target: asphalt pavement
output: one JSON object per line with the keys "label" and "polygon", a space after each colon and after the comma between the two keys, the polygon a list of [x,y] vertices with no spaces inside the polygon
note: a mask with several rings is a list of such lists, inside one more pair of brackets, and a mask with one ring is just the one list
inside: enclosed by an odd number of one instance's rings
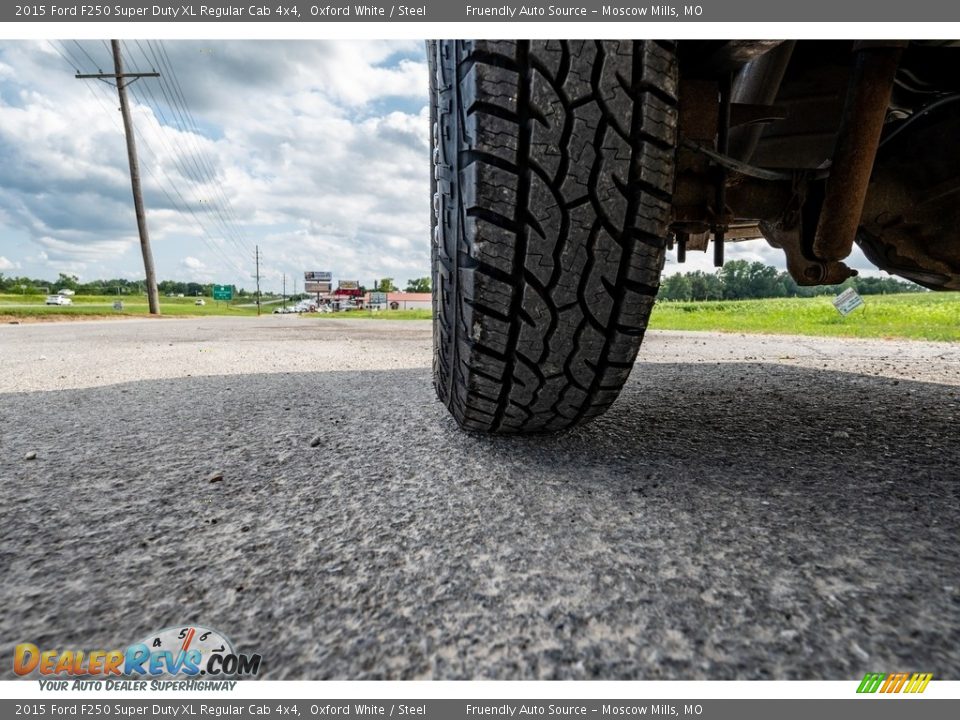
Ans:
{"label": "asphalt pavement", "polygon": [[621,398],[603,418],[562,435],[500,439],[461,432],[436,399],[431,385],[429,323],[266,316],[0,326],[0,648],[29,641],[43,647],[110,648],[124,646],[161,628],[192,622],[219,629],[242,651],[261,653],[266,679],[858,679],[869,672],[921,671],[960,680],[960,344],[651,332]]}

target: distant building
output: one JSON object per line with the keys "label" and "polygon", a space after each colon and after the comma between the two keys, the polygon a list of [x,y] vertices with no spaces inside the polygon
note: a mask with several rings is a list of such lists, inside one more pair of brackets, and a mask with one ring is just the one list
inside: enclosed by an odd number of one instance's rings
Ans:
{"label": "distant building", "polygon": [[[398,309],[402,310],[411,309],[421,309],[432,310],[432,293],[394,292],[386,293],[387,297],[387,306],[391,309]],[[367,293],[364,299],[369,306],[371,303],[371,293]]]}

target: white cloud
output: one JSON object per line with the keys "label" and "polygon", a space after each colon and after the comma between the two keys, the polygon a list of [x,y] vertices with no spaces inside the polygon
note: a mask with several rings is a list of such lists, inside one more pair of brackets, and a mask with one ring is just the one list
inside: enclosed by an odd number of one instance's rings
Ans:
{"label": "white cloud", "polygon": [[16,269],[19,265],[19,263],[15,263],[3,256],[0,256],[0,271]]}
{"label": "white cloud", "polygon": [[[775,267],[782,271],[786,270],[785,256],[782,250],[771,247],[763,238],[733,243],[727,243],[725,249],[725,260],[744,260],[748,262],[758,262]],[[711,273],[717,270],[713,263],[713,246],[710,242],[706,252],[687,251],[686,262],[681,264],[676,261],[676,250],[667,252],[667,258],[664,268],[664,275],[701,271]],[[854,245],[851,255],[843,261],[863,276],[887,276],[866,259],[859,247]]]}
{"label": "white cloud", "polygon": [[179,264],[179,269],[176,274],[177,278],[199,282],[210,282],[216,280],[216,273],[211,270],[202,260],[192,256],[185,256]]}
{"label": "white cloud", "polygon": [[[337,279],[358,279],[368,285],[377,277],[392,276],[400,284],[429,273],[429,122],[426,104],[427,73],[422,44],[414,41],[169,41],[162,43],[171,63],[162,67],[163,81],[145,78],[131,88],[149,229],[159,277],[252,285],[254,244],[261,248],[261,273],[272,290],[285,276],[300,281],[304,270],[332,270]],[[75,80],[73,64],[110,63],[106,47],[100,41],[0,42],[0,233],[7,227],[23,238],[4,257],[26,275],[51,278],[68,271],[88,279],[126,276],[139,266],[137,229],[132,206],[129,173],[115,91],[102,82]],[[763,262],[784,269],[784,255],[761,240],[727,245],[726,258]],[[158,46],[142,41],[123,42],[132,69],[151,69]],[[665,272],[714,271],[711,251],[688,253],[686,265],[678,265],[670,252]],[[169,106],[168,88],[181,89],[192,118]],[[868,273],[876,273],[857,249],[848,263]]]}
{"label": "white cloud", "polygon": [[[425,106],[427,75],[420,42],[213,42],[171,41],[163,43],[192,116],[183,128],[176,111],[167,106],[162,83],[144,78],[134,87],[132,97],[149,229],[160,278],[204,274],[219,281],[250,285],[254,244],[261,245],[264,277],[277,279],[320,267],[368,282],[381,275],[419,277],[429,271],[428,122]],[[8,253],[12,261],[23,261],[29,274],[48,275],[50,269],[85,266],[84,272],[116,277],[128,271],[137,243],[126,155],[114,91],[102,83],[77,81],[60,52],[79,62],[88,62],[80,47],[105,66],[110,61],[100,41],[0,42],[0,66],[14,71],[0,73],[0,151],[6,159],[0,171],[0,222],[29,236],[20,256]],[[124,48],[131,66],[145,65],[144,55],[157,47],[129,41]],[[184,265],[186,257],[203,265]]]}

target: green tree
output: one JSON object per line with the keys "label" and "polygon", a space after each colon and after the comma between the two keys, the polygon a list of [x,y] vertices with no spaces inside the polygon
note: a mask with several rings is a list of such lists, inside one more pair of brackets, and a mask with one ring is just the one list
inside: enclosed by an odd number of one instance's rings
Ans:
{"label": "green tree", "polygon": [[76,289],[76,293],[83,295],[98,295],[105,294],[104,288],[101,280],[94,280],[89,282],[80,284]]}
{"label": "green tree", "polygon": [[691,299],[696,301],[715,300],[723,299],[724,296],[723,287],[719,277],[715,274],[711,274],[701,271],[686,274],[690,285]]}
{"label": "green tree", "polygon": [[748,272],[748,279],[749,283],[748,290],[749,294],[748,297],[755,298],[766,298],[778,296],[778,272],[774,267],[766,265],[760,262],[754,262],[749,265]]}
{"label": "green tree", "polygon": [[59,277],[55,283],[56,289],[68,289],[76,291],[79,285],[79,278],[74,275],[68,275],[64,273],[59,273]]}
{"label": "green tree", "polygon": [[661,299],[670,300],[690,300],[692,297],[690,281],[686,274],[677,273],[667,277],[662,280],[658,294]]}
{"label": "green tree", "polygon": [[407,280],[406,292],[426,293],[431,291],[431,278],[428,276],[409,280]]}
{"label": "green tree", "polygon": [[399,289],[394,283],[393,278],[387,277],[379,280],[376,284],[376,289],[380,292],[395,292]]}
{"label": "green tree", "polygon": [[722,283],[724,299],[742,299],[751,297],[750,290],[750,264],[744,260],[733,260],[726,263],[719,271],[719,276]]}

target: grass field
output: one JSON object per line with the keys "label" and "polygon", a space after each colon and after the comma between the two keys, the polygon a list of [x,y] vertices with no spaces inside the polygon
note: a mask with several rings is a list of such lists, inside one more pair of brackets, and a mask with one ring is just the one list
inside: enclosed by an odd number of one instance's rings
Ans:
{"label": "grass field", "polygon": [[[123,311],[113,311],[113,305],[118,296],[73,296],[71,306],[45,305],[45,295],[32,295],[0,294],[0,319],[19,319],[32,320],[138,316],[148,316],[148,304],[145,296],[122,296]],[[232,316],[256,316],[256,307],[250,305],[250,297],[227,302],[217,302],[205,297],[206,305],[196,306],[194,297],[175,298],[160,297],[161,314],[168,317],[225,315]],[[369,318],[406,320],[415,319],[431,319],[432,313],[428,310],[383,310],[378,312],[364,311],[354,311],[338,313],[313,313],[301,315],[306,318],[327,319]],[[262,314],[270,314],[282,304],[265,298],[262,308]]]}
{"label": "grass field", "polygon": [[651,318],[650,327],[656,329],[857,337],[868,338],[903,338],[946,341],[960,341],[960,293],[912,293],[893,295],[869,295],[863,297],[865,305],[843,318],[831,303],[831,297],[770,299],[739,301],[682,302],[658,301]]}
{"label": "grass field", "polygon": [[[0,317],[29,318],[84,316],[136,316],[149,314],[146,296],[122,296],[123,311],[115,311],[112,304],[118,299],[116,295],[105,296],[91,296],[79,295],[73,296],[71,305],[65,306],[45,305],[45,295],[32,295],[0,294]],[[176,298],[160,297],[161,314],[173,316],[222,315],[240,316],[245,315],[256,315],[256,307],[241,307],[239,303],[250,303],[249,297],[239,301],[217,303],[207,298],[205,306],[195,306],[195,298]],[[264,305],[264,312],[272,312],[273,305]]]}
{"label": "grass field", "polygon": [[[698,302],[658,301],[649,326],[654,329],[884,338],[903,338],[960,342],[960,293],[918,293],[881,296],[864,296],[865,305],[846,317],[840,316],[831,303],[830,297]],[[147,316],[146,298],[123,298],[124,308],[120,313],[111,309],[116,296],[74,296],[72,306],[44,306],[44,296],[0,295],[0,319],[65,319],[83,316],[92,317]],[[250,300],[217,303],[208,299],[205,306],[196,306],[193,298],[161,298],[161,312],[168,317],[213,315],[256,316],[256,308],[240,306]],[[301,315],[305,319],[323,321],[345,319],[425,320],[431,317],[430,310],[372,311]],[[264,304],[263,313],[271,313],[279,304]]]}

